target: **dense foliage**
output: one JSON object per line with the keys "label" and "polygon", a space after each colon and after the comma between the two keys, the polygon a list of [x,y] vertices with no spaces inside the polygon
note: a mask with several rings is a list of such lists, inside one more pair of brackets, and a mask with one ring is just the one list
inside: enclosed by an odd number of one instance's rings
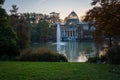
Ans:
{"label": "dense foliage", "polygon": [[120,30],[119,26],[120,27],[119,25],[120,21],[120,1],[118,0],[93,0],[92,5],[94,5],[93,9],[89,10],[86,15],[85,18],[85,20],[90,22],[91,24],[95,25],[96,29],[95,33],[97,34],[95,35],[104,35],[109,36],[107,35],[111,36],[118,35],[120,34],[119,30]]}
{"label": "dense foliage", "polygon": [[120,33],[120,24],[119,26],[120,20],[120,0],[92,0],[91,6],[92,4],[93,8],[89,10],[86,14],[85,19],[84,17],[84,21],[88,21],[90,24],[90,26],[94,26],[96,28],[94,32],[93,31],[93,35],[96,45],[96,46],[99,50],[99,46],[100,48],[102,44],[100,43],[103,43],[107,38],[109,41],[109,43],[108,43],[111,48],[112,44],[112,40],[117,41],[119,41]]}
{"label": "dense foliage", "polygon": [[[58,22],[61,22],[59,15],[59,13],[53,12],[52,11],[49,15],[38,13],[21,13],[21,14],[24,18],[31,26],[31,37],[30,35],[31,39],[31,43],[46,42],[49,40],[54,40],[53,35],[55,35],[55,29],[54,31],[52,26],[51,28],[51,24]],[[53,30],[53,34],[52,32]]]}
{"label": "dense foliage", "polygon": [[[39,21],[38,23],[34,28],[35,31],[37,32],[39,36],[38,35],[39,40],[38,38],[39,42],[45,42],[49,40],[50,33],[51,31],[50,30],[49,23],[48,22],[43,20],[44,21]],[[34,36],[35,36],[35,35],[34,34]]]}
{"label": "dense foliage", "polygon": [[3,4],[5,0],[0,0],[0,4]]}
{"label": "dense foliage", "polygon": [[[10,26],[8,22],[9,18],[7,14],[3,8],[1,6],[0,8],[0,57],[8,55],[6,56],[14,56],[18,54],[19,53],[17,48],[16,41],[16,35],[12,28]],[[2,0],[2,4],[1,2],[0,5],[2,5],[3,1]]]}
{"label": "dense foliage", "polygon": [[116,46],[110,48],[107,52],[107,53],[106,57],[109,63],[114,64],[120,64],[120,46],[116,45]]}
{"label": "dense foliage", "polygon": [[51,51],[44,48],[38,48],[36,49],[26,49],[22,51],[20,56],[18,60],[25,61],[40,61],[53,62],[61,62],[59,61],[63,62],[67,62],[67,60],[65,56],[61,55]]}
{"label": "dense foliage", "polygon": [[11,12],[10,19],[9,23],[10,21],[10,24],[14,30],[17,35],[17,45],[19,48],[20,49],[28,48],[30,43],[30,26],[27,21],[26,21],[22,15],[18,15],[17,11],[18,9],[16,5],[12,5],[12,8],[14,9],[10,10]]}
{"label": "dense foliage", "polygon": [[100,64],[101,63],[101,59],[98,57],[89,57],[87,62],[90,63],[95,63]]}

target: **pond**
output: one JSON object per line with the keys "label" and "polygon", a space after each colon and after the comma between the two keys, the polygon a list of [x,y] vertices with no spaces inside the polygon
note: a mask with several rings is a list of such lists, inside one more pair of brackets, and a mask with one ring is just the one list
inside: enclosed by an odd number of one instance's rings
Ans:
{"label": "pond", "polygon": [[[60,50],[59,54],[62,54],[67,57],[68,61],[71,62],[83,62],[87,61],[88,57],[90,57],[94,56],[94,42],[90,41],[86,42],[88,41],[84,42],[78,42],[74,41],[76,42],[70,41],[68,42],[63,42],[66,44],[62,45],[59,45]],[[37,47],[46,48],[56,52],[57,54],[57,49],[58,45],[53,43],[54,42],[49,42],[45,43],[35,43],[30,46],[33,48],[39,48]]]}

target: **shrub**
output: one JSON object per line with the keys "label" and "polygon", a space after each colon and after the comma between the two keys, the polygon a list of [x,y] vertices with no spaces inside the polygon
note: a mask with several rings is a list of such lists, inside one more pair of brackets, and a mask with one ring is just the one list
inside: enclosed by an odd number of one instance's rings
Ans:
{"label": "shrub", "polygon": [[[20,55],[20,51],[18,50],[18,48],[15,49],[15,48],[14,49],[12,48],[12,49],[10,48],[8,49],[6,48],[5,50],[6,50],[6,51],[1,51],[0,60],[2,60],[2,61],[7,61],[7,60],[16,60],[16,57]],[[8,51],[8,52],[7,51]]]}
{"label": "shrub", "polygon": [[102,56],[100,56],[101,63],[106,63],[107,61],[106,55]]}
{"label": "shrub", "polygon": [[107,56],[106,56],[108,60],[109,63],[114,64],[120,64],[120,46],[117,45],[111,48],[107,51]]}
{"label": "shrub", "polygon": [[88,57],[88,62],[91,63],[101,63],[101,61],[99,57],[90,57],[89,59]]}
{"label": "shrub", "polygon": [[56,53],[44,48],[38,48],[36,49],[26,49],[22,51],[20,56],[19,59],[19,60],[26,61],[40,61],[53,62],[58,62],[62,61],[66,62],[67,61],[66,57],[62,56],[64,55],[56,54]]}
{"label": "shrub", "polygon": [[67,58],[63,55],[61,54],[59,54],[59,58],[60,62],[68,62]]}

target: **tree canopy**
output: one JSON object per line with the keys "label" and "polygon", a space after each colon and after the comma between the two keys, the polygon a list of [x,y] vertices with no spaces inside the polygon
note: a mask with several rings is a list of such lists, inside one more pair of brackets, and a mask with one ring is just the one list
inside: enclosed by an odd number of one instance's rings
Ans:
{"label": "tree canopy", "polygon": [[93,6],[93,8],[89,10],[86,14],[83,19],[83,21],[88,21],[91,28],[91,26],[93,27],[94,25],[95,29],[93,32],[93,36],[95,43],[96,50],[97,52],[95,53],[99,53],[99,51],[102,47],[105,41],[105,45],[107,43],[109,46],[110,48],[112,45],[112,40],[116,41],[115,42],[119,41],[120,35],[120,24],[119,26],[120,20],[120,0],[92,0],[91,6]]}
{"label": "tree canopy", "polygon": [[90,24],[91,27],[92,25],[95,26],[96,30],[94,32],[94,38],[98,38],[97,40],[101,40],[99,38],[101,38],[109,36],[111,37],[115,37],[120,35],[120,24],[119,26],[120,20],[120,0],[92,0],[91,6],[92,4],[93,8],[89,10],[86,14],[86,15],[84,19],[84,21],[88,21]]}
{"label": "tree canopy", "polygon": [[2,5],[3,4],[5,0],[0,0],[0,5]]}
{"label": "tree canopy", "polygon": [[10,24],[16,33],[17,35],[17,45],[19,48],[20,49],[28,48],[30,43],[30,27],[29,23],[25,20],[24,16],[20,15],[18,15],[18,10],[17,5],[12,5],[12,9],[9,11],[11,12],[10,19]]}
{"label": "tree canopy", "polygon": [[[16,39],[16,35],[12,28],[10,26],[8,22],[9,18],[5,10],[1,7],[0,8],[0,56],[7,55],[17,55],[14,53],[17,53]],[[0,4],[2,5],[4,1],[5,0],[0,0]]]}
{"label": "tree canopy", "polygon": [[102,35],[101,34],[113,36],[115,35],[119,35],[120,34],[119,30],[120,32],[120,24],[119,26],[120,20],[120,0],[92,0],[94,1],[90,4],[94,6],[93,9],[89,10],[86,15],[84,20],[87,21],[88,21],[95,26],[96,26],[96,31],[94,32],[98,35]]}
{"label": "tree canopy", "polygon": [[45,41],[46,42],[49,38],[50,34],[49,36],[50,32],[49,23],[47,21],[43,20],[44,21],[39,21],[39,22],[36,27],[36,31],[39,33],[39,37],[40,41]]}

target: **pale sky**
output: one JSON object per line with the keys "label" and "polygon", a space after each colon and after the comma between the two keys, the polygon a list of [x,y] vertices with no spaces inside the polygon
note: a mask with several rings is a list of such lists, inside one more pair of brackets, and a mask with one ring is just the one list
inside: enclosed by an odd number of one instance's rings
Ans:
{"label": "pale sky", "polygon": [[4,7],[9,14],[9,10],[13,8],[11,7],[13,4],[18,6],[19,8],[18,12],[23,13],[23,12],[27,13],[28,12],[32,12],[39,13],[48,14],[52,12],[55,12],[60,13],[60,18],[63,19],[69,15],[73,10],[76,12],[79,17],[79,18],[84,15],[85,15],[86,11],[87,11],[93,7],[89,4],[93,1],[91,0],[5,0],[5,2],[3,6],[3,9]]}

